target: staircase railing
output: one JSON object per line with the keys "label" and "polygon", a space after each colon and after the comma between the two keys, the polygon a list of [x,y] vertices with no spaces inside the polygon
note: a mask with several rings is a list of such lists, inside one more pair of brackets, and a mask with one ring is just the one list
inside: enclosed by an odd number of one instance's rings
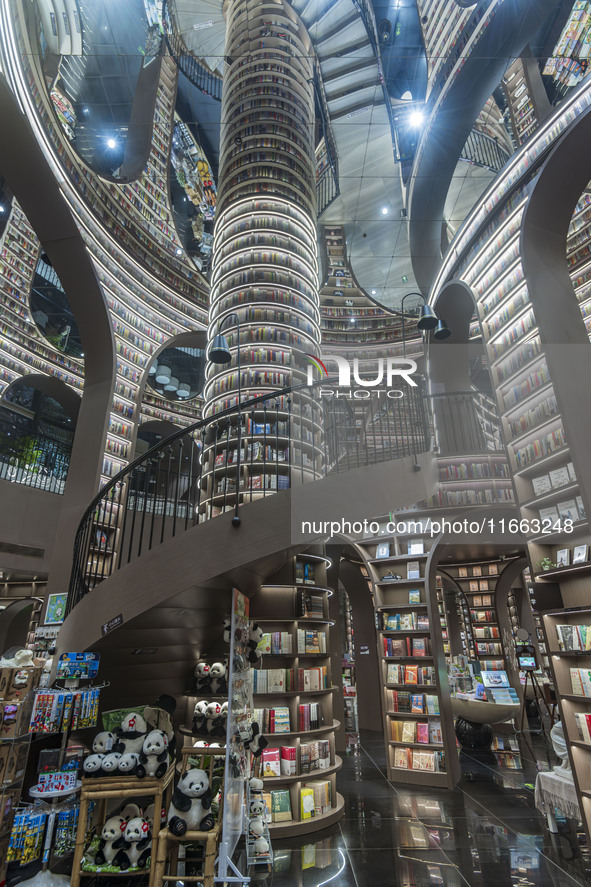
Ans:
{"label": "staircase railing", "polygon": [[471,163],[478,166],[486,168],[494,172],[499,172],[505,165],[510,158],[511,154],[494,139],[487,135],[477,130],[472,130],[468,136],[461,153],[460,159]]}
{"label": "staircase railing", "polygon": [[94,586],[142,554],[200,522],[229,511],[238,517],[239,506],[330,474],[430,451],[432,438],[429,409],[422,380],[416,387],[397,383],[402,396],[393,391],[370,394],[370,388],[339,389],[334,380],[325,379],[312,385],[299,385],[246,401],[179,431],[157,444],[110,480],[90,503],[77,530],[68,605],[70,610]]}
{"label": "staircase railing", "polygon": [[69,611],[96,585],[143,554],[201,522],[230,511],[238,523],[244,518],[243,505],[325,476],[432,451],[443,454],[484,453],[497,448],[496,421],[492,414],[484,420],[477,391],[428,396],[420,376],[415,387],[399,382],[396,390],[339,387],[336,380],[326,378],[312,385],[293,386],[243,402],[177,432],[150,449],[108,482],[88,506],[77,531],[68,604]]}
{"label": "staircase railing", "polygon": [[179,32],[175,21],[169,10],[168,3],[164,0],[163,5],[163,18],[164,34],[168,50],[181,72],[188,78],[190,82],[204,93],[221,102],[222,92],[222,77],[211,71],[199,62],[197,58],[188,50]]}

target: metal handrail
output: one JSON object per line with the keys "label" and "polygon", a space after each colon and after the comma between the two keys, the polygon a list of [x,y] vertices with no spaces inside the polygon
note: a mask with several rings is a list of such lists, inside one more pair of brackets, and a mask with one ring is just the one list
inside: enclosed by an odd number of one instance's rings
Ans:
{"label": "metal handrail", "polygon": [[[102,488],[85,511],[77,531],[68,607],[72,608],[92,587],[141,554],[195,524],[235,508],[237,495],[241,504],[335,473],[429,451],[431,446],[431,429],[423,380],[415,387],[397,383],[403,398],[373,397],[357,399],[352,392],[336,389],[336,379],[326,378],[311,385],[290,386],[228,408],[173,434],[133,461]],[[241,428],[241,477],[237,475],[232,446],[239,421]]]}
{"label": "metal handrail", "polygon": [[196,58],[187,48],[179,32],[175,21],[169,10],[167,0],[163,0],[162,18],[163,22],[165,39],[168,50],[178,67],[191,83],[203,92],[216,100],[221,102],[222,92],[222,77],[211,71],[199,62]]}
{"label": "metal handrail", "polygon": [[490,170],[496,173],[502,169],[512,155],[506,150],[493,138],[475,129],[470,132],[460,155],[460,160],[464,160],[476,165]]}

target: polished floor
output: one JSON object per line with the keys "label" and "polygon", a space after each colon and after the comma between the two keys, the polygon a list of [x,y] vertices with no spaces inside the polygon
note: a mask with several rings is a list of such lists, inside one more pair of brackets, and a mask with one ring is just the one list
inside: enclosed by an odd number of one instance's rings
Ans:
{"label": "polished floor", "polygon": [[553,835],[546,830],[544,817],[535,809],[533,787],[538,769],[547,769],[558,762],[542,737],[531,734],[529,743],[519,740],[523,770],[500,769],[494,758],[486,755],[479,759],[462,753],[462,777],[454,791],[419,790],[387,782],[383,740],[378,734],[362,733],[358,750],[347,755],[337,785],[345,800],[345,816],[337,826],[303,840],[274,840],[274,863],[270,870],[262,866],[252,873],[253,879],[272,887],[322,887],[332,881],[339,887],[429,887],[436,884],[451,887],[546,887],[577,887],[591,884],[591,864],[581,825],[573,820],[558,819],[559,834]]}

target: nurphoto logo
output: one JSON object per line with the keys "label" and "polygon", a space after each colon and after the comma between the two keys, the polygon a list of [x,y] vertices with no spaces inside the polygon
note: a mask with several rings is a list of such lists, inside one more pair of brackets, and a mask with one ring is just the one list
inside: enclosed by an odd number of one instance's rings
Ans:
{"label": "nurphoto logo", "polygon": [[[394,381],[402,379],[413,388],[418,385],[412,377],[417,371],[416,361],[406,358],[382,357],[376,358],[375,378],[363,378],[360,373],[358,358],[354,358],[352,362],[341,356],[330,354],[319,358],[306,353],[309,364],[307,368],[307,386],[314,385],[314,369],[319,372],[321,378],[328,378],[330,374],[325,363],[331,361],[336,364],[338,375],[336,389],[318,387],[319,397],[342,397],[367,398],[375,394],[397,399],[404,396],[404,390],[393,389]],[[356,384],[358,388],[352,387],[352,380]]]}

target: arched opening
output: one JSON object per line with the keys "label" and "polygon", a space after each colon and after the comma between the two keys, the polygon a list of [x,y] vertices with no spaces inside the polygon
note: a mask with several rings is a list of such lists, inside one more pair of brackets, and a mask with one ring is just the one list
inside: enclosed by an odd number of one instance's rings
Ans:
{"label": "arched opening", "polygon": [[50,377],[38,375],[29,375],[21,378],[7,388],[0,402],[0,477],[9,481],[57,493],[63,493],[68,472],[72,447],[80,404],[80,398],[61,381]]}

